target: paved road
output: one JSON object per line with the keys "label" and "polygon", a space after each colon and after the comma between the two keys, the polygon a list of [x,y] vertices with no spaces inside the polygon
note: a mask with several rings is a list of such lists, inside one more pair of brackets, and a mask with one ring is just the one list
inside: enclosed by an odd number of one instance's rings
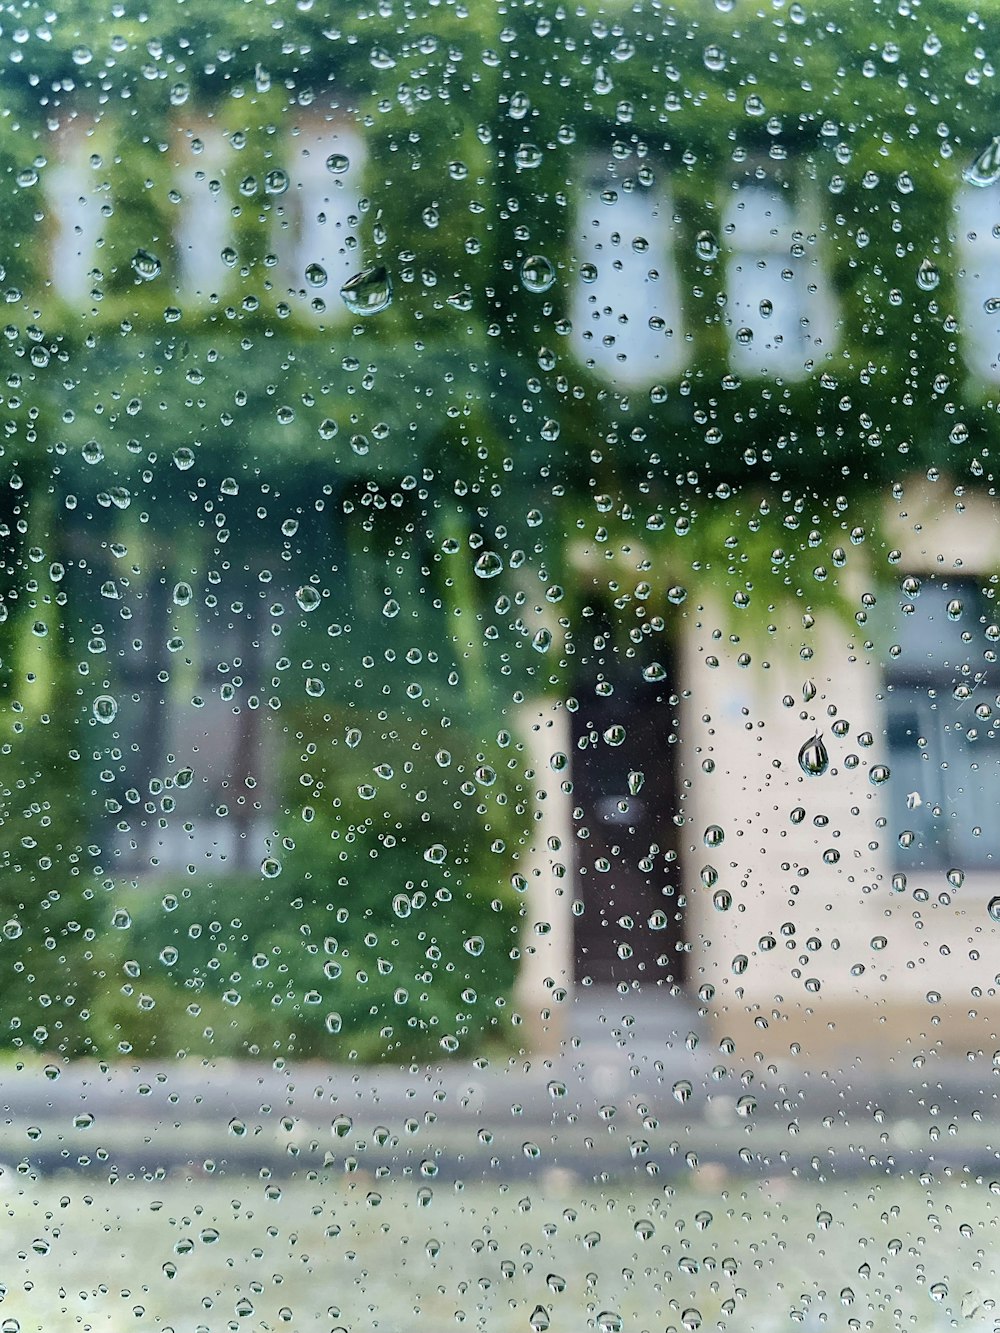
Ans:
{"label": "paved road", "polygon": [[101,1176],[187,1172],[295,1174],[331,1170],[455,1180],[514,1179],[564,1172],[585,1181],[640,1174],[727,1173],[824,1177],[969,1171],[1000,1180],[1000,1072],[991,1062],[931,1064],[911,1077],[830,1076],[798,1067],[768,1077],[709,1048],[696,1013],[682,1001],[634,1006],[628,1023],[606,997],[578,1003],[571,1028],[578,1035],[550,1059],[513,1058],[502,1064],[457,1063],[404,1069],[303,1064],[281,1069],[254,1064],[182,1062],[167,1066],[71,1064],[52,1077],[39,1065],[0,1073],[0,1158],[12,1183],[17,1170],[90,1172]]}

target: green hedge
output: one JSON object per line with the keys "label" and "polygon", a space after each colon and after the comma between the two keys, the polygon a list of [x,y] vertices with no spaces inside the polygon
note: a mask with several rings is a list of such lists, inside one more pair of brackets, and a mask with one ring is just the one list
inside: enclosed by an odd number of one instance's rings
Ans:
{"label": "green hedge", "polygon": [[471,729],[445,725],[446,721],[343,711],[301,714],[276,743],[284,752],[286,809],[259,874],[146,880],[123,897],[132,924],[116,934],[108,964],[122,979],[109,993],[105,1016],[115,1039],[133,1052],[177,1050],[221,1056],[284,1054],[333,1059],[409,1059],[476,1050],[505,1041],[520,927],[517,857],[531,818],[512,772],[514,742],[484,747]]}

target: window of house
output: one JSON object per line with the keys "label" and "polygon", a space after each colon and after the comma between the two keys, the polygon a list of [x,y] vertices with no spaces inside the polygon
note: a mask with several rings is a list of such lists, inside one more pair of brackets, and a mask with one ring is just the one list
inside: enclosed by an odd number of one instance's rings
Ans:
{"label": "window of house", "polygon": [[981,189],[964,187],[957,196],[958,230],[957,258],[959,266],[957,274],[964,337],[962,347],[963,358],[975,375],[986,381],[996,380],[1000,370],[1000,233],[990,194]]}
{"label": "window of house", "polygon": [[[279,135],[271,135],[259,165],[260,181],[248,168],[230,134],[213,122],[189,127],[177,136],[177,182],[181,198],[176,221],[180,290],[202,300],[240,285],[240,269],[263,259],[269,279],[283,301],[292,295],[297,310],[308,309],[341,322],[346,315],[338,295],[340,287],[358,270],[358,205],[364,162],[363,140],[347,123],[309,114]],[[255,215],[259,224],[254,253],[242,252],[234,226],[233,207],[245,212],[244,235],[253,236]]]}
{"label": "window of house", "polygon": [[179,287],[183,294],[203,301],[224,291],[240,258],[232,245],[231,184],[225,169],[226,145],[223,135],[212,122],[202,125],[190,125],[176,136],[177,188],[180,198],[176,220],[176,236],[179,264]]}
{"label": "window of house", "polygon": [[683,311],[673,249],[673,223],[669,192],[661,182],[642,183],[635,175],[592,172],[576,200],[573,242],[574,281],[572,305],[573,343],[580,359],[602,376],[626,385],[647,385],[655,379],[675,374],[683,361]]}
{"label": "window of house", "polygon": [[280,271],[291,288],[303,290],[312,303],[320,302],[322,312],[337,320],[347,315],[338,294],[342,286],[363,266],[358,237],[360,219],[358,210],[365,159],[363,138],[344,121],[305,120],[293,133],[286,146],[288,161],[288,189],[280,201],[287,224],[287,235],[280,233],[275,243],[279,257]]}
{"label": "window of house", "polygon": [[48,265],[54,289],[64,301],[79,305],[86,301],[95,285],[94,270],[99,258],[99,242],[106,224],[107,192],[101,189],[100,159],[92,123],[84,117],[67,118],[54,137],[54,159],[44,177],[47,202],[51,218]]}
{"label": "window of house", "polygon": [[808,201],[795,195],[787,186],[765,180],[750,179],[737,182],[726,201],[723,214],[723,234],[728,252],[726,267],[727,298],[726,313],[730,338],[729,359],[734,368],[746,374],[800,378],[822,361],[832,342],[833,325],[829,290],[824,280],[820,245]]}
{"label": "window of house", "polygon": [[915,871],[948,869],[987,870],[1000,858],[1000,838],[993,813],[995,787],[1000,778],[1000,735],[997,728],[997,628],[992,586],[965,579],[911,578],[896,604],[895,642],[886,677],[887,732],[891,758],[893,823],[902,830],[893,853],[897,865]]}

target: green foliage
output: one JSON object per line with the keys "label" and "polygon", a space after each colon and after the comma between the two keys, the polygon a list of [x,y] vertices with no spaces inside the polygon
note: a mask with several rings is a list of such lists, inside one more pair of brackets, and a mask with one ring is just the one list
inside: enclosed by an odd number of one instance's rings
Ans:
{"label": "green foliage", "polygon": [[[530,811],[507,764],[512,746],[485,753],[494,686],[564,689],[576,666],[559,633],[549,658],[531,648],[536,629],[610,596],[629,653],[646,627],[676,638],[706,590],[726,604],[745,638],[779,617],[772,607],[847,603],[845,565],[878,546],[869,499],[900,471],[933,463],[983,474],[977,455],[1000,446],[1000,419],[983,385],[968,389],[956,312],[961,253],[953,202],[962,169],[997,131],[980,21],[953,0],[927,10],[836,1],[741,20],[705,4],[558,7],[476,0],[330,12],[330,6],[183,3],[115,17],[69,0],[54,22],[32,3],[0,35],[8,98],[0,120],[7,403],[4,520],[52,488],[60,504],[72,495],[80,548],[117,542],[120,508],[170,536],[231,591],[229,570],[254,556],[308,563],[344,636],[307,647],[337,709],[311,706],[271,740],[290,763],[270,874],[144,882],[96,907],[84,891],[85,781],[71,751],[70,663],[48,659],[45,700],[25,701],[34,615],[13,617],[1,635],[8,747],[0,756],[0,922],[0,1032],[69,1051],[178,1049],[405,1057],[476,1045],[501,1032],[520,920],[509,884]],[[682,367],[662,384],[626,389],[581,364],[569,335],[581,256],[574,193],[593,167],[620,191],[651,190],[660,199],[684,298]],[[805,208],[808,246],[837,306],[837,337],[797,379],[730,372],[724,208],[733,186],[758,172]],[[368,160],[355,242],[360,261],[391,268],[393,307],[353,329],[331,284],[324,312],[274,258],[305,202],[266,187],[307,117],[358,125]],[[84,323],[68,310],[46,266],[45,161],[57,161],[71,89],[74,111],[94,114],[94,200],[106,220],[98,256],[104,277]],[[181,300],[175,239],[178,176],[218,173],[233,254],[219,292]],[[330,529],[324,550],[277,535],[287,516],[320,513]],[[541,252],[559,275],[547,293],[529,293],[519,277],[524,257]],[[112,616],[95,583],[65,615],[79,630]],[[485,543],[504,561],[503,578],[482,584],[471,569]],[[420,642],[425,711],[408,695],[407,651]],[[442,726],[450,676],[460,679],[463,725]],[[10,549],[11,601],[28,599],[21,547]],[[718,232],[719,260],[700,262],[694,240],[703,228]],[[393,695],[383,714],[345,706],[377,688]],[[215,157],[190,146],[207,127],[225,142]],[[916,282],[923,258],[941,268],[933,291]],[[142,250],[163,266],[155,278],[132,263]],[[153,555],[129,579],[161,576]],[[107,929],[120,901],[130,924]]]}
{"label": "green foliage", "polygon": [[288,754],[296,756],[286,783],[291,806],[259,875],[149,882],[124,897],[132,922],[115,947],[128,994],[114,1001],[110,1015],[131,1051],[181,1049],[223,1055],[258,1055],[274,1050],[330,1059],[406,1059],[482,1049],[484,1042],[504,1042],[521,918],[511,873],[529,821],[523,797],[506,766],[509,746],[485,755],[469,729],[421,717],[386,720],[344,709],[337,715],[304,714]]}
{"label": "green foliage", "polygon": [[67,729],[47,714],[35,715],[8,692],[0,758],[0,1005],[0,1044],[76,1056],[101,1048],[103,1033],[92,1012],[102,987],[92,955],[97,913],[80,791],[81,768],[70,759]]}

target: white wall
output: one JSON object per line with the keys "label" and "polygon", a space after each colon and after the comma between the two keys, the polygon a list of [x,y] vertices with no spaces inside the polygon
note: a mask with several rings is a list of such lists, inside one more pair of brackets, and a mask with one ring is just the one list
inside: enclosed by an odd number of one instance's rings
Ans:
{"label": "white wall", "polygon": [[[692,988],[714,986],[714,997],[707,1002],[716,1032],[778,1055],[800,1042],[803,1056],[875,1049],[888,1058],[904,1059],[941,1041],[962,1052],[993,1042],[990,1011],[1000,956],[1000,927],[989,918],[985,905],[1000,888],[988,875],[970,873],[957,891],[941,872],[909,876],[904,892],[893,891],[894,849],[900,831],[887,818],[883,791],[868,780],[871,766],[888,760],[880,693],[885,682],[876,653],[863,647],[880,614],[876,607],[865,627],[827,611],[807,632],[798,600],[774,618],[779,628],[767,644],[729,643],[733,612],[716,606],[690,617],[684,653],[684,683],[691,691],[684,718],[683,777],[689,784],[685,849]],[[955,501],[949,483],[911,485],[887,519],[885,546],[871,553],[877,564],[895,544],[902,557],[882,567],[887,581],[909,573],[990,571],[1000,566],[1000,530],[996,505],[984,499]],[[797,762],[798,749],[816,730],[825,733],[831,768],[821,777],[805,776]],[[732,893],[732,907],[720,913],[699,877],[706,863],[718,869],[718,888]],[[715,850],[703,845],[707,826],[721,826],[726,840]],[[833,736],[831,709],[851,726],[846,738]],[[811,703],[802,698],[807,678],[817,687]],[[868,750],[857,743],[866,729],[875,741]],[[741,651],[751,651],[750,667],[736,665]],[[856,586],[876,588],[873,571]],[[777,945],[768,952],[759,943],[769,934]],[[802,661],[799,648],[811,646],[813,660]],[[742,975],[733,966],[740,954],[747,959]],[[852,772],[844,761],[853,753],[860,762]],[[829,851],[840,852],[835,865],[823,860]],[[806,810],[802,823],[792,822],[797,807]],[[720,659],[715,670],[705,664],[709,654]],[[781,933],[786,922],[795,926],[792,938]],[[710,636],[717,627],[725,628],[720,642]]]}

